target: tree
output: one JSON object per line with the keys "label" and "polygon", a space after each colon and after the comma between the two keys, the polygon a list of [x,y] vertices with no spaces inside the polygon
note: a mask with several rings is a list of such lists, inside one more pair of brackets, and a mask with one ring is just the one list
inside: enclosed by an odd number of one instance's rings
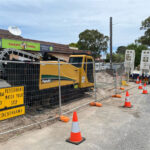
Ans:
{"label": "tree", "polygon": [[137,40],[135,40],[142,44],[149,46],[150,46],[150,17],[147,18],[143,21],[142,22],[140,29],[143,30],[145,30],[144,35],[142,36]]}
{"label": "tree", "polygon": [[[116,51],[116,53],[113,53],[112,56],[112,62],[118,63],[123,62],[124,62],[126,47],[124,46],[119,46]],[[108,62],[110,62],[110,54],[107,54],[106,59],[105,61]]]}
{"label": "tree", "polygon": [[125,55],[126,47],[124,46],[119,46],[117,49],[116,53],[119,54]]}
{"label": "tree", "polygon": [[78,48],[78,43],[70,43],[69,46],[72,47]]}
{"label": "tree", "polygon": [[95,58],[100,56],[101,51],[107,51],[108,45],[108,40],[109,40],[108,36],[106,36],[101,33],[97,30],[88,30],[88,29],[84,31],[79,34],[78,48],[82,50],[91,50],[93,54],[93,55]]}
{"label": "tree", "polygon": [[128,45],[127,48],[127,49],[131,50],[135,50],[135,66],[138,66],[140,63],[141,58],[141,54],[142,50],[146,50],[147,48],[148,47],[144,45],[140,45],[132,43],[133,44]]}
{"label": "tree", "polygon": [[[113,63],[117,63],[124,62],[124,55],[123,54],[113,53],[112,56],[112,61]],[[106,59],[105,61],[108,62],[110,62],[110,54],[107,54]]]}

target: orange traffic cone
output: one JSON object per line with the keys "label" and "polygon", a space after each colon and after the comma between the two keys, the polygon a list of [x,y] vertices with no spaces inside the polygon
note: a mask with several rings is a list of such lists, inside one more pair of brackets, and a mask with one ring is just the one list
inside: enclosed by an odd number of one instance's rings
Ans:
{"label": "orange traffic cone", "polygon": [[142,87],[141,80],[140,80],[138,89],[144,89]]}
{"label": "orange traffic cone", "polygon": [[75,111],[73,114],[72,124],[72,128],[70,138],[66,140],[67,142],[78,145],[79,144],[83,142],[84,140],[85,142],[85,138],[83,137],[81,137],[81,133],[79,127],[77,114]]}
{"label": "orange traffic cone", "polygon": [[136,82],[136,84],[139,84],[139,77],[138,75]]}
{"label": "orange traffic cone", "polygon": [[131,108],[132,106],[129,98],[129,94],[127,90],[126,95],[124,107]]}
{"label": "orange traffic cone", "polygon": [[146,83],[144,83],[143,92],[143,94],[148,94],[146,86]]}

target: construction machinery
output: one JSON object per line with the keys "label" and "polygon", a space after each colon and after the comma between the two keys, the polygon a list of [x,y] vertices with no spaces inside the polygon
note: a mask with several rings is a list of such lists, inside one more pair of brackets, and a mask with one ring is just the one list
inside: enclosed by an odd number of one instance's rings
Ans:
{"label": "construction machinery", "polygon": [[[59,102],[61,96],[61,102],[65,102],[71,100],[79,98],[85,95],[85,92],[93,90],[94,84],[94,75],[93,75],[95,67],[93,57],[85,53],[83,54],[74,54],[69,57],[69,62],[65,62],[50,54],[54,49],[53,45],[44,44],[28,41],[24,41],[0,38],[0,120],[3,120],[17,116],[25,114],[25,110],[31,106],[56,106]],[[33,107],[30,109],[37,108],[38,107]]]}
{"label": "construction machinery", "polygon": [[86,55],[71,55],[69,59],[69,63],[52,59],[53,60],[40,60],[42,59],[41,55],[37,54],[33,54],[28,52],[23,51],[14,49],[3,49],[0,56],[1,62],[1,80],[3,83],[0,88],[4,88],[20,86],[24,86],[24,103],[27,105],[31,105],[38,102],[40,103],[49,102],[49,104],[54,105],[58,103],[59,95],[59,79],[62,92],[62,101],[73,99],[79,97],[89,90],[94,86],[94,80],[93,71],[94,67],[93,64],[94,60],[93,60],[92,56]]}
{"label": "construction machinery", "polygon": [[43,44],[36,42],[16,40],[0,38],[0,120],[4,120],[10,118],[25,114],[25,111],[29,111],[43,107],[49,107],[58,105],[61,98],[61,103],[71,100],[83,97],[86,92],[93,90],[94,84],[94,79],[93,70],[95,69],[93,57],[85,53],[83,54],[72,54],[69,58],[69,62],[62,61],[50,53],[54,50],[54,45]]}

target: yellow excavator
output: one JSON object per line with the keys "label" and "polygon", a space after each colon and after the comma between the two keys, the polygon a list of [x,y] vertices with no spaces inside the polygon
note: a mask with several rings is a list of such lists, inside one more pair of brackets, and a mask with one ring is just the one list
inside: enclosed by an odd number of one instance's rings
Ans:
{"label": "yellow excavator", "polygon": [[23,86],[24,88],[24,101],[25,105],[30,105],[34,104],[38,102],[43,102],[47,101],[52,105],[54,105],[58,103],[59,96],[58,91],[59,93],[59,82],[61,86],[62,96],[62,101],[66,101],[68,100],[77,98],[84,94],[87,91],[91,90],[94,85],[94,77],[93,73],[94,67],[94,61],[92,56],[82,54],[73,54],[75,55],[71,55],[69,59],[69,63],[68,63],[61,61],[50,61],[28,62],[22,62],[18,61],[17,63],[12,61],[3,64],[2,63],[4,72],[3,81],[5,81],[9,87]]}

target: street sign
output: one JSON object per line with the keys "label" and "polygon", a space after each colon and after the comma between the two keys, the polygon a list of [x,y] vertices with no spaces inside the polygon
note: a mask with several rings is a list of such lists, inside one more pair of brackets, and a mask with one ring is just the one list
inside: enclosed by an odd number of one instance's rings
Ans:
{"label": "street sign", "polygon": [[0,112],[0,121],[3,120],[11,118],[25,114],[25,106],[20,106],[22,107],[13,108],[1,111]]}
{"label": "street sign", "polygon": [[25,104],[24,103],[24,87],[22,86],[18,87],[16,87],[4,88],[0,89],[0,109],[2,109],[16,106],[21,105]]}

